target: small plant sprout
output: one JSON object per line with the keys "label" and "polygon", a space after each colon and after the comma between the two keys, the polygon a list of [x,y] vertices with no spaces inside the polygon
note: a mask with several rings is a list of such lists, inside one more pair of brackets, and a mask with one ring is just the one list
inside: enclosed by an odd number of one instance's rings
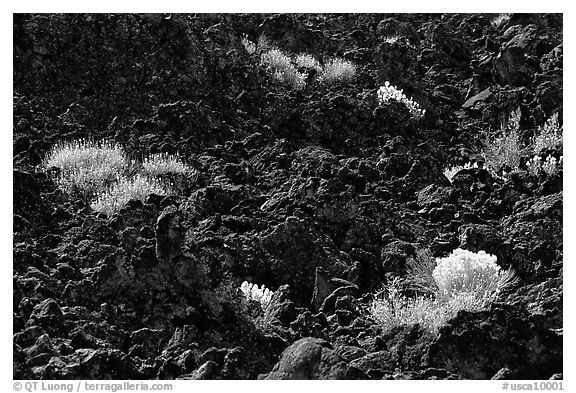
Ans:
{"label": "small plant sprout", "polygon": [[478,168],[478,164],[476,163],[471,163],[469,162],[464,165],[456,165],[445,168],[443,173],[447,178],[451,183],[454,177],[459,171],[467,169]]}
{"label": "small plant sprout", "polygon": [[248,39],[247,35],[243,35],[241,39],[241,42],[245,49],[249,54],[253,54],[256,53],[256,48],[257,50],[256,44]]}
{"label": "small plant sprout", "polygon": [[388,44],[393,44],[399,41],[401,37],[398,33],[395,34],[387,36],[382,39],[383,41],[384,42]]}
{"label": "small plant sprout", "polygon": [[263,310],[267,308],[273,296],[274,292],[267,288],[262,284],[260,288],[255,284],[249,283],[245,281],[241,284],[240,289],[244,295],[247,301],[253,301],[258,302]]}
{"label": "small plant sprout", "polygon": [[418,119],[422,118],[425,114],[425,110],[421,109],[418,103],[417,103],[411,98],[409,98],[404,94],[402,89],[398,89],[387,81],[386,81],[384,85],[380,87],[377,93],[379,104],[383,104],[388,102],[393,99],[404,104],[408,109],[410,113],[414,118]]}

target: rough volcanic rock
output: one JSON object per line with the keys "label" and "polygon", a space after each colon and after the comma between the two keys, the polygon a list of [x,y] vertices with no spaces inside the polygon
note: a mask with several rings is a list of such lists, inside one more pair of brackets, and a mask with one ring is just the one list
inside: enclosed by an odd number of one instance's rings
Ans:
{"label": "rough volcanic rock", "polygon": [[[497,132],[513,110],[520,109],[519,136],[525,144],[555,111],[562,119],[563,51],[562,14],[14,14],[13,185],[13,377],[22,379],[348,379],[562,378],[563,315],[563,174],[534,176],[526,171],[527,152],[518,171],[493,173],[483,167],[483,141]],[[458,247],[495,254],[502,268],[513,268],[519,280],[500,296],[499,303],[477,313],[461,312],[435,335],[416,324],[384,330],[371,316],[370,307],[375,294],[394,277],[406,277],[406,261],[426,247],[438,258]],[[151,153],[175,153],[192,169],[190,173],[161,175],[174,194],[131,200],[115,214],[105,215],[91,209],[92,195],[58,189],[59,168],[46,168],[43,160],[54,144],[83,139],[120,143],[133,163],[128,174],[138,172],[142,158]],[[355,77],[333,83],[301,66],[306,84],[296,91],[261,63],[260,54],[276,46],[292,60],[299,54],[310,54],[324,67],[335,57],[355,63]],[[377,91],[387,81],[427,111],[417,120],[402,101],[378,102]],[[269,304],[248,298],[239,288],[244,280],[274,291]],[[443,172],[449,165],[478,163],[478,167],[461,170],[449,181]],[[544,152],[559,159],[561,148]]]}
{"label": "rough volcanic rock", "polygon": [[494,306],[489,312],[475,313],[460,312],[457,318],[450,321],[450,325],[440,331],[439,337],[432,345],[427,355],[427,362],[434,367],[445,368],[450,371],[471,379],[489,379],[505,366],[514,371],[516,377],[522,379],[532,377],[546,380],[562,369],[562,357],[558,355],[562,352],[562,336],[546,327],[541,317],[536,315],[528,317],[525,311],[517,311],[505,306]]}
{"label": "rough volcanic rock", "polygon": [[329,343],[323,340],[309,337],[298,340],[284,351],[279,360],[270,373],[258,377],[261,379],[280,379],[284,380],[305,379],[351,379],[352,373],[343,360],[332,348]]}

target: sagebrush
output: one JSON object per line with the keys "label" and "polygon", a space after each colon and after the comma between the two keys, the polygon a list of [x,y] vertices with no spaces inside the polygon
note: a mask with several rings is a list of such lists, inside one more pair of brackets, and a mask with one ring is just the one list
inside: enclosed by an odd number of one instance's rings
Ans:
{"label": "sagebrush", "polygon": [[431,331],[436,331],[461,310],[480,311],[496,300],[503,291],[516,283],[516,277],[511,270],[502,270],[496,263],[496,257],[482,251],[475,253],[457,248],[448,257],[434,259],[428,251],[421,251],[413,258],[408,261],[408,273],[405,279],[394,278],[384,289],[381,295],[372,302],[370,312],[373,318],[387,330],[401,325],[417,323]]}

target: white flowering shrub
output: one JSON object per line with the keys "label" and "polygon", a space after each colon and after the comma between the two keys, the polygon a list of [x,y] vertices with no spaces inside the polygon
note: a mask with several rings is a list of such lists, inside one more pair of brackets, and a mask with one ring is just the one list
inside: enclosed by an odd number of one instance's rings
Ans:
{"label": "white flowering shrub", "polygon": [[542,150],[562,147],[563,143],[563,127],[559,126],[558,113],[554,113],[539,129],[532,141],[533,150],[535,154],[539,154]]}
{"label": "white flowering shrub", "polygon": [[152,177],[170,173],[183,174],[190,172],[190,168],[180,160],[179,156],[165,153],[157,153],[145,157],[142,164],[142,173]]}
{"label": "white flowering shrub", "polygon": [[89,195],[115,180],[117,175],[125,170],[130,163],[126,155],[120,145],[109,141],[99,142],[83,139],[77,141],[58,143],[49,151],[44,161],[44,168],[56,167],[60,169],[59,177],[55,180],[62,189],[68,192],[79,191]]}
{"label": "white flowering shrub", "polygon": [[476,163],[471,163],[469,162],[464,165],[456,165],[445,168],[443,173],[448,179],[451,183],[456,174],[460,171],[465,169],[478,168],[478,164]]}
{"label": "white flowering shrub", "polygon": [[481,305],[485,305],[489,302],[495,300],[496,297],[504,287],[508,286],[513,278],[513,274],[510,270],[504,271],[496,263],[497,257],[482,251],[476,253],[462,249],[455,249],[448,257],[436,259],[436,266],[432,274],[433,278],[438,289],[437,296],[449,299],[463,294],[474,297],[479,300]]}
{"label": "white flowering shrub", "polygon": [[131,178],[125,177],[118,177],[117,181],[105,190],[98,193],[91,205],[92,209],[107,215],[111,215],[117,212],[131,200],[139,200],[144,201],[150,194],[163,195],[170,194],[169,187],[159,180],[155,178],[151,178],[140,174],[138,174]]}
{"label": "white flowering shrub", "polygon": [[414,118],[418,119],[422,118],[425,114],[425,110],[420,108],[419,104],[415,102],[412,98],[409,98],[404,94],[402,89],[398,89],[387,81],[386,81],[384,85],[380,87],[377,93],[379,104],[383,104],[388,102],[393,99],[404,104],[408,109],[410,113]]}
{"label": "white flowering shrub", "polygon": [[401,36],[397,33],[392,35],[386,36],[382,38],[382,42],[384,42],[388,44],[394,44],[400,40]]}
{"label": "white flowering shrub", "polygon": [[331,84],[337,82],[348,82],[355,76],[356,72],[356,65],[349,61],[340,58],[336,58],[327,62],[324,66],[323,71],[319,77],[319,79],[322,83]]}
{"label": "white flowering shrub", "polygon": [[[407,278],[404,282],[398,279],[393,280],[384,291],[385,296],[375,299],[371,305],[370,312],[373,318],[386,329],[405,324],[418,324],[433,332],[457,315],[460,310],[475,311],[482,310],[495,300],[500,293],[515,282],[516,278],[511,270],[502,270],[496,263],[496,257],[482,251],[475,253],[457,248],[448,257],[433,259],[429,253],[419,253],[415,259],[409,260],[408,265],[409,270]],[[408,297],[401,293],[403,285],[424,295]]]}
{"label": "white flowering shrub", "polygon": [[535,155],[535,156],[527,161],[526,165],[529,172],[534,175],[537,176],[544,172],[547,176],[552,176],[558,173],[563,167],[563,156],[560,156],[560,160],[552,156],[547,156],[544,161],[539,155]]}
{"label": "white flowering shrub", "polygon": [[274,292],[267,288],[262,284],[260,288],[255,284],[249,283],[245,281],[241,284],[240,289],[244,296],[247,301],[253,301],[258,302],[263,310],[267,308],[273,296]]}

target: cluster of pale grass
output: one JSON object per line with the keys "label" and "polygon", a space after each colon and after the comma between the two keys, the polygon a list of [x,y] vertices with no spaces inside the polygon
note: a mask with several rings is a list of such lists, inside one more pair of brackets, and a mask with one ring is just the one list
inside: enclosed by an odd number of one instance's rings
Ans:
{"label": "cluster of pale grass", "polygon": [[393,99],[404,104],[407,108],[412,116],[417,119],[422,118],[425,114],[425,110],[421,109],[418,103],[417,103],[411,98],[409,98],[404,94],[402,89],[398,89],[387,81],[386,81],[384,85],[380,87],[377,93],[378,100],[380,104],[386,103]]}
{"label": "cluster of pale grass", "polygon": [[534,153],[537,154],[543,150],[562,147],[563,143],[563,127],[559,126],[558,113],[554,113],[545,123],[544,125],[540,127],[538,132],[532,140],[532,144]]}
{"label": "cluster of pale grass", "polygon": [[116,179],[119,173],[124,172],[130,163],[123,150],[118,144],[107,141],[99,142],[83,139],[75,141],[58,143],[49,151],[44,161],[44,167],[56,167],[60,168],[60,174],[56,181],[61,188],[68,192],[80,191],[88,195],[105,186]]}
{"label": "cluster of pale grass", "polygon": [[269,304],[273,296],[274,292],[270,290],[263,285],[259,288],[257,284],[248,283],[246,280],[241,285],[240,289],[248,301],[254,301],[258,302],[263,310],[265,310]]}
{"label": "cluster of pale grass", "polygon": [[141,165],[140,173],[133,176],[128,175],[128,168],[137,166],[129,160],[120,145],[110,142],[99,142],[87,140],[81,140],[56,144],[49,152],[44,162],[45,168],[56,167],[60,169],[59,177],[55,179],[58,185],[65,191],[70,193],[79,192],[92,201],[90,206],[96,211],[110,215],[117,212],[129,201],[135,199],[144,201],[150,194],[168,195],[172,192],[169,186],[156,177],[168,173],[187,173],[190,169],[176,156],[165,154],[156,154],[146,157]]}
{"label": "cluster of pale grass", "polygon": [[257,47],[257,46],[254,42],[250,41],[246,35],[243,35],[241,39],[241,42],[245,49],[249,54],[253,54],[256,53]]}
{"label": "cluster of pale grass", "polygon": [[511,13],[500,13],[502,14],[497,14],[491,21],[492,26],[496,28],[498,28],[509,21],[512,15]]}
{"label": "cluster of pale grass", "polygon": [[399,41],[401,37],[398,33],[392,35],[386,36],[383,39],[382,37],[382,41],[389,44],[393,44]]}
{"label": "cluster of pale grass", "polygon": [[274,76],[274,78],[282,83],[290,85],[294,89],[298,90],[304,88],[306,84],[306,77],[303,73],[299,72],[295,65],[291,61],[290,57],[280,50],[275,48],[261,54],[261,64],[271,70]]}
{"label": "cluster of pale grass", "polygon": [[486,168],[493,173],[497,173],[503,168],[510,170],[517,168],[520,164],[523,151],[520,140],[518,131],[513,129],[502,135],[488,139],[483,154]]}
{"label": "cluster of pale grass", "polygon": [[297,55],[294,61],[296,66],[300,68],[304,68],[313,69],[319,74],[323,71],[322,67],[317,59],[315,59],[312,55],[308,54],[301,54]]}
{"label": "cluster of pale grass", "polygon": [[276,80],[291,87],[296,90],[302,89],[306,86],[307,80],[307,74],[301,69],[315,69],[317,80],[322,83],[331,84],[338,82],[348,82],[356,75],[356,66],[352,62],[337,58],[330,60],[323,66],[312,55],[303,53],[298,55],[293,59],[288,55],[279,49],[270,45],[268,39],[264,36],[260,36],[258,43],[251,42],[246,36],[242,36],[241,42],[249,54],[260,53],[260,63],[269,70]]}
{"label": "cluster of pale grass", "polygon": [[490,137],[486,140],[484,149],[482,154],[484,158],[486,168],[492,173],[497,174],[502,168],[506,168],[510,171],[519,167],[524,149],[521,144],[519,132],[519,125],[521,113],[519,108],[512,112],[506,125],[502,127],[500,135]]}
{"label": "cluster of pale grass", "polygon": [[394,294],[387,298],[378,300],[373,302],[371,308],[371,313],[373,317],[386,331],[398,326],[419,324],[423,328],[431,332],[437,332],[439,328],[446,324],[447,321],[455,317],[460,310],[482,310],[481,305],[475,297],[468,294],[461,294],[455,297],[446,299],[440,299],[429,296],[420,295],[413,297],[409,297],[399,294]]}
{"label": "cluster of pale grass", "polygon": [[163,182],[153,177],[149,177],[141,174],[137,174],[131,178],[125,177],[121,177],[113,184],[106,189],[98,193],[91,205],[92,209],[107,215],[111,215],[117,212],[131,200],[139,200],[143,201],[151,194],[161,195],[162,196],[170,194],[169,187]]}
{"label": "cluster of pale grass", "polygon": [[471,163],[469,162],[463,165],[458,165],[450,166],[444,169],[444,174],[448,179],[451,183],[456,174],[460,171],[465,169],[478,168],[478,164],[476,163]]}
{"label": "cluster of pale grass", "polygon": [[327,62],[324,66],[323,71],[319,77],[320,81],[327,84],[332,84],[338,82],[347,82],[353,79],[356,73],[356,68],[355,64],[349,61],[340,58],[336,58]]}
{"label": "cluster of pale grass", "polygon": [[521,113],[518,108],[511,114],[507,124],[502,127],[499,135],[487,138],[483,152],[486,168],[494,174],[498,174],[502,168],[506,168],[510,171],[517,171],[520,165],[522,157],[525,152],[533,152],[535,155],[530,159],[526,163],[529,172],[536,174],[543,172],[549,175],[557,173],[562,166],[563,160],[558,160],[553,157],[548,157],[544,160],[538,156],[542,151],[551,148],[562,148],[563,141],[562,128],[559,124],[557,113],[553,114],[538,130],[536,134],[527,146],[523,146],[520,140],[520,134],[519,125]]}
{"label": "cluster of pale grass", "polygon": [[184,174],[190,171],[189,167],[181,161],[178,155],[173,155],[166,153],[157,153],[145,157],[142,164],[142,173],[152,177],[158,176],[169,173],[180,174]]}
{"label": "cluster of pale grass", "polygon": [[[383,290],[384,296],[373,301],[370,310],[372,317],[387,330],[402,325],[418,324],[434,333],[450,319],[456,316],[460,310],[477,311],[485,309],[491,302],[495,301],[501,292],[515,283],[517,279],[511,270],[502,270],[496,263],[496,257],[482,251],[478,253],[457,249],[448,257],[435,259],[426,251],[420,251],[417,257],[408,261],[408,277],[403,281],[395,279]],[[403,288],[419,294],[409,298],[401,292]]]}

